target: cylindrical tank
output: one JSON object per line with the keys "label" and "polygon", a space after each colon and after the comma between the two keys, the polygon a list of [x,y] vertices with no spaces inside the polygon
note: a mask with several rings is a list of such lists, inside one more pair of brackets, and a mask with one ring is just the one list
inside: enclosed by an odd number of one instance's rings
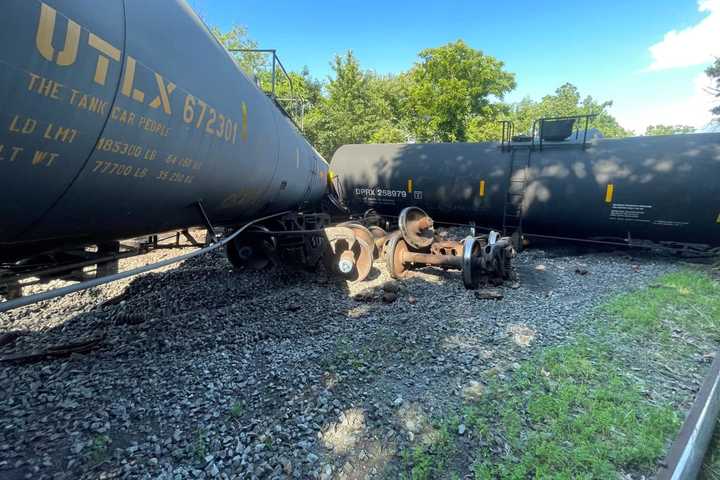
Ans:
{"label": "cylindrical tank", "polygon": [[233,224],[265,214],[317,204],[325,191],[328,166],[282,111],[245,75],[184,0],[42,0],[4,0],[0,22],[0,259],[67,243],[92,242],[203,224],[197,203],[201,202],[210,220],[219,225]]}
{"label": "cylindrical tank", "polygon": [[502,228],[507,193],[522,190],[521,205],[524,233],[588,239],[630,239],[720,245],[720,133],[667,136],[593,140],[584,150],[579,144],[505,150],[494,143],[349,145],[341,147],[332,158],[331,171],[342,183],[346,201],[355,213],[370,208],[392,215],[409,205],[418,205],[439,221],[458,222],[473,221],[484,226]]}

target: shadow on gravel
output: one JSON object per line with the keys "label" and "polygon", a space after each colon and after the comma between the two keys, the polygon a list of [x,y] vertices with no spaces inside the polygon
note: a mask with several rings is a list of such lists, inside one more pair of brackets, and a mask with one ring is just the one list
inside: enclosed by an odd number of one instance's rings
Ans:
{"label": "shadow on gravel", "polygon": [[[459,273],[426,268],[415,272],[402,282],[391,282],[383,268],[374,268],[369,281],[357,286],[328,280],[322,272],[234,272],[221,254],[191,259],[172,270],[135,278],[120,297],[102,304],[103,295],[90,293],[77,304],[59,303],[23,311],[27,317],[71,316],[54,328],[39,328],[0,349],[0,355],[39,348],[106,332],[105,343],[94,353],[22,366],[0,366],[0,476],[113,477],[215,477],[220,471],[243,478],[365,478],[369,476],[395,478],[407,468],[401,454],[414,444],[442,441],[434,419],[482,392],[487,378],[504,375],[538,346],[561,341],[564,330],[585,312],[582,307],[628,276],[646,274],[614,259],[608,266],[596,258],[554,258],[531,252],[519,260],[520,288],[499,287],[503,300],[484,300],[463,288]],[[578,295],[577,304],[564,305],[553,297]],[[588,261],[590,274],[582,277],[574,271]],[[14,322],[23,329],[24,317]]]}

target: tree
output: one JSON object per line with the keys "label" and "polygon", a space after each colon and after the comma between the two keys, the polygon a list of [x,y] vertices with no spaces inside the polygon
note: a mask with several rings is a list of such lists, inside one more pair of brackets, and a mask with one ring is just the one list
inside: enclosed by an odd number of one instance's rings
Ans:
{"label": "tree", "polygon": [[[710,78],[714,80],[715,84],[713,87],[710,87],[710,92],[716,96],[714,97],[720,98],[720,58],[717,58],[713,65],[712,65],[706,69],[706,73]],[[720,116],[720,103],[710,110],[715,114]]]}
{"label": "tree", "polygon": [[695,132],[695,128],[691,126],[681,125],[651,125],[647,127],[644,136],[657,136],[664,135],[683,134]]}
{"label": "tree", "polygon": [[370,88],[368,75],[361,71],[359,64],[352,52],[348,51],[344,57],[336,56],[331,65],[335,74],[335,78],[329,79],[326,89],[327,95],[315,110],[309,113],[306,122],[311,133],[309,137],[313,140],[317,149],[326,157],[331,156],[338,147],[344,144],[368,142],[370,135],[368,124],[372,123],[375,109],[371,101]]}
{"label": "tree", "polygon": [[621,127],[619,123],[607,110],[612,105],[612,101],[599,102],[589,95],[583,99],[577,87],[567,82],[559,87],[553,95],[546,95],[538,102],[526,98],[511,106],[511,112],[509,118],[513,121],[516,133],[531,133],[534,121],[544,117],[571,116],[576,115],[597,114],[588,126],[596,128],[606,137],[627,137],[633,133]]}
{"label": "tree", "polygon": [[[258,48],[257,43],[249,38],[247,30],[244,26],[238,25],[233,25],[231,29],[225,32],[221,31],[218,27],[212,27],[211,31],[217,39],[228,51],[236,49],[254,49]],[[252,77],[257,76],[267,68],[267,55],[259,52],[231,52],[236,61],[245,72]]]}
{"label": "tree", "polygon": [[500,102],[504,95],[516,86],[514,75],[503,70],[504,63],[466,45],[462,40],[444,46],[422,50],[419,54],[421,61],[414,66],[407,75],[408,86],[405,113],[408,125],[415,140],[420,141],[440,141],[445,142],[468,140],[471,125],[478,127],[484,120],[488,121],[497,117],[504,107]]}

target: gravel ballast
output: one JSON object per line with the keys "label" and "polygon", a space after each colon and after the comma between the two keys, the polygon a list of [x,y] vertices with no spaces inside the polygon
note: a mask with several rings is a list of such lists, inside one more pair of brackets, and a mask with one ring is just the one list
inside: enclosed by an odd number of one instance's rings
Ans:
{"label": "gravel ballast", "polygon": [[[352,286],[314,273],[279,270],[272,272],[235,272],[219,251],[187,261],[176,267],[0,314],[0,334],[19,330],[27,333],[0,349],[0,357],[105,334],[103,346],[88,354],[24,365],[0,365],[0,478],[380,478],[392,475],[399,451],[412,444],[434,418],[466,399],[481,395],[488,374],[504,375],[538,348],[564,341],[571,332],[580,331],[593,308],[611,295],[650,284],[656,277],[679,268],[671,259],[597,252],[571,256],[572,250],[526,250],[514,260],[520,282],[480,292],[466,291],[458,273],[429,268],[413,272],[401,282],[391,281],[381,261],[377,261],[369,280]],[[176,254],[161,250],[141,259],[124,260],[123,269]]]}

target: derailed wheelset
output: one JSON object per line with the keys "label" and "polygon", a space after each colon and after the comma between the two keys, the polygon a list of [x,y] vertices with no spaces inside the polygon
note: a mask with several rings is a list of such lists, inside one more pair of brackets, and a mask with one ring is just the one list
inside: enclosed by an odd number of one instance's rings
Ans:
{"label": "derailed wheelset", "polygon": [[400,231],[389,235],[384,250],[385,264],[392,278],[402,278],[410,268],[429,266],[461,270],[464,287],[475,290],[483,283],[499,283],[511,277],[511,260],[516,254],[509,237],[502,237],[496,232],[492,231],[487,235],[467,237],[461,241],[443,240],[434,235],[432,219],[423,211],[416,207],[408,207],[402,211],[399,219]]}
{"label": "derailed wheelset", "polygon": [[[327,271],[351,282],[363,281],[371,271],[373,262],[378,256],[379,237],[381,233],[384,239],[384,232],[372,231],[360,223],[347,222],[332,226],[328,226],[326,219],[309,221],[305,218],[292,217],[291,222],[297,229],[286,229],[282,221],[251,227],[246,234],[235,239],[227,245],[227,257],[236,269],[264,270],[279,265],[292,265],[312,270],[322,261]],[[309,222],[315,228],[307,229]]]}

